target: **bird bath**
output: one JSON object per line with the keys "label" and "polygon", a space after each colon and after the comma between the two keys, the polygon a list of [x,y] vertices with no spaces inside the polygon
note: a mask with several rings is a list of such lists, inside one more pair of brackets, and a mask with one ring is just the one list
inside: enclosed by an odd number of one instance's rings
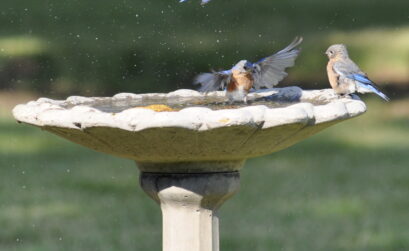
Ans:
{"label": "bird bath", "polygon": [[[110,97],[70,97],[62,101],[42,98],[14,108],[13,115],[19,121],[39,127],[74,142],[98,151],[121,157],[135,160],[140,171],[140,183],[145,192],[161,205],[163,217],[163,251],[219,251],[219,233],[217,209],[239,189],[239,171],[244,165],[246,159],[272,153],[286,148],[334,124],[359,115],[365,112],[367,106],[358,98],[338,98],[331,89],[304,91],[297,87],[286,87],[248,94],[248,105],[240,104],[226,104],[224,92],[212,92],[204,94],[191,90],[180,90],[166,94],[137,94],[123,93]],[[158,104],[167,106],[148,106]]]}

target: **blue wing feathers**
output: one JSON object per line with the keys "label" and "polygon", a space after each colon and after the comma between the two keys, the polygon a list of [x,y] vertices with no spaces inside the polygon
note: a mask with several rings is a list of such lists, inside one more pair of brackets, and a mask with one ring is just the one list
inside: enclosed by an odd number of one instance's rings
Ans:
{"label": "blue wing feathers", "polygon": [[[209,0],[202,0],[201,3],[203,5],[211,1]],[[188,0],[179,0],[179,3],[185,2]]]}
{"label": "blue wing feathers", "polygon": [[264,58],[263,58],[259,60],[254,64],[257,64],[263,62],[266,58],[265,56]]}
{"label": "blue wing feathers", "polygon": [[367,79],[369,78],[361,74],[352,74],[352,79],[353,79],[362,83],[371,84],[375,84],[369,79]]}

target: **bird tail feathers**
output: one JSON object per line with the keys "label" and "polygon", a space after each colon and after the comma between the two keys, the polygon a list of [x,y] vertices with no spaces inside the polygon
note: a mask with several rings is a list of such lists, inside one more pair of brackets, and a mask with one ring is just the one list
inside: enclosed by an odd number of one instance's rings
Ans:
{"label": "bird tail feathers", "polygon": [[361,93],[367,93],[369,92],[377,94],[379,96],[386,101],[390,101],[390,98],[388,97],[378,89],[371,83],[362,83],[357,81],[357,91]]}

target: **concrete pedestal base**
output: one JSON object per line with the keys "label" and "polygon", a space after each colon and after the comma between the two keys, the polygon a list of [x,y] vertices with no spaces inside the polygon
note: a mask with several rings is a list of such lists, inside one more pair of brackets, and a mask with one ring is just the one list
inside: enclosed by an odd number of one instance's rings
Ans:
{"label": "concrete pedestal base", "polygon": [[142,172],[140,176],[140,183],[145,192],[156,201],[160,204],[163,217],[163,251],[219,251],[219,220],[217,214],[218,208],[239,189],[239,171],[232,172],[206,173],[191,173],[187,174],[179,173],[154,173]]}

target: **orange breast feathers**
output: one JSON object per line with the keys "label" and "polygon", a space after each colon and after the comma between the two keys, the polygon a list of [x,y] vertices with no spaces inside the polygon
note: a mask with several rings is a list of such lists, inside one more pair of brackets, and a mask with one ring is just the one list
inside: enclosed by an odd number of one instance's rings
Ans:
{"label": "orange breast feathers", "polygon": [[332,88],[336,88],[338,85],[338,74],[334,71],[333,66],[336,61],[334,60],[330,60],[327,65],[327,73],[330,84]]}
{"label": "orange breast feathers", "polygon": [[254,81],[252,74],[248,72],[249,73],[243,73],[235,72],[233,71],[231,80],[227,87],[227,91],[233,91],[238,89],[241,87],[244,91],[249,92],[249,91],[253,85]]}

